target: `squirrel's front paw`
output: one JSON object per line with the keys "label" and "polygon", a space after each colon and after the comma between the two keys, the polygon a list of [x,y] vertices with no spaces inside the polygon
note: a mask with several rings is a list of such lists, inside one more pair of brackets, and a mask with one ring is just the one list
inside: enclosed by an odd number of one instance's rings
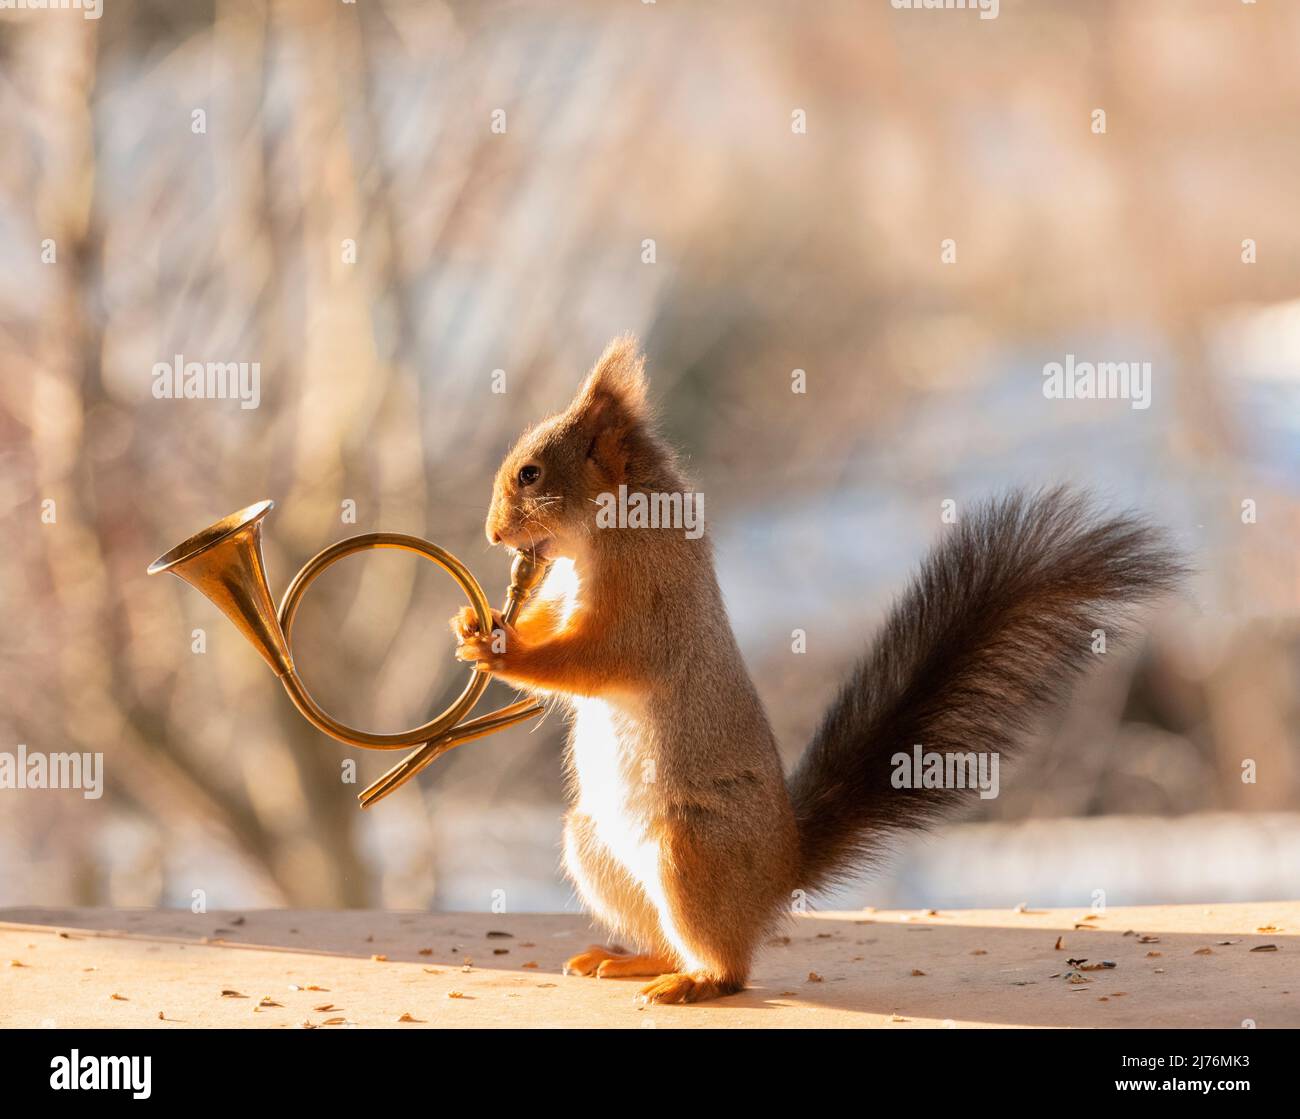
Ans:
{"label": "squirrel's front paw", "polygon": [[[481,636],[481,629],[477,613],[472,606],[466,605],[459,610],[449,621],[449,625],[458,642],[464,642]],[[500,611],[492,610],[492,630],[505,630],[505,624]]]}
{"label": "squirrel's front paw", "polygon": [[504,664],[507,654],[517,645],[518,639],[516,631],[504,621],[499,611],[493,611],[491,633],[482,633],[476,612],[468,606],[461,609],[451,620],[451,627],[459,642],[456,651],[457,658],[465,662],[482,663],[494,671]]}

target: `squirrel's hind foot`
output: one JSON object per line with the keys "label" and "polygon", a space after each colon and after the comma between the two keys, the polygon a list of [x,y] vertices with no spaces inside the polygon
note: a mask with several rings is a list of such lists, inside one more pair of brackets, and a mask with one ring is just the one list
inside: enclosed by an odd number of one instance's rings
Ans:
{"label": "squirrel's hind foot", "polygon": [[660,975],[651,983],[642,988],[639,999],[648,1004],[694,1003],[733,994],[743,989],[743,982],[719,979],[702,972],[690,973],[675,972]]}
{"label": "squirrel's hind foot", "polygon": [[600,967],[607,962],[628,958],[631,954],[624,948],[617,946],[608,949],[597,945],[592,945],[587,950],[568,959],[564,964],[563,971],[565,975],[592,976],[597,975]]}
{"label": "squirrel's hind foot", "polygon": [[598,946],[593,946],[586,951],[570,958],[564,966],[564,973],[602,978],[624,978],[657,976],[674,967],[674,962],[659,956],[639,955],[618,947],[608,949]]}

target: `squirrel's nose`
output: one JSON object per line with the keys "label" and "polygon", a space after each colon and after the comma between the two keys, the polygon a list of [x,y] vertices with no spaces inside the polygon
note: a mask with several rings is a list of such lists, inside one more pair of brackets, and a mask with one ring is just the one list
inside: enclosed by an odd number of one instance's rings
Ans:
{"label": "squirrel's nose", "polygon": [[490,544],[495,545],[500,544],[501,540],[501,537],[498,531],[489,524],[486,529],[486,534]]}

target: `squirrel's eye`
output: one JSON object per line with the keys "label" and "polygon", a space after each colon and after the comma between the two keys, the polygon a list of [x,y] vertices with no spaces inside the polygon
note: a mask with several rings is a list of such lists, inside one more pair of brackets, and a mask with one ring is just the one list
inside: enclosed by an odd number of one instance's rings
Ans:
{"label": "squirrel's eye", "polygon": [[521,486],[529,486],[536,482],[540,476],[541,471],[539,467],[530,464],[523,467],[519,470],[518,479]]}

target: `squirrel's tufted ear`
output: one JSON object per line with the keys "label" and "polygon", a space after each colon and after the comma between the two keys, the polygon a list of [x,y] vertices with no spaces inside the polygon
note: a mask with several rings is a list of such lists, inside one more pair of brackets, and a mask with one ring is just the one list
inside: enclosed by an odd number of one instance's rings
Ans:
{"label": "squirrel's tufted ear", "polygon": [[568,411],[587,442],[587,458],[596,464],[607,479],[612,482],[624,480],[628,470],[633,437],[647,417],[647,384],[645,374],[645,360],[633,335],[626,334],[612,340],[579,390]]}
{"label": "squirrel's tufted ear", "polygon": [[611,341],[583,383],[570,407],[570,411],[584,420],[601,425],[608,423],[633,423],[643,418],[646,412],[647,386],[644,355],[640,353],[636,337],[625,333]]}

